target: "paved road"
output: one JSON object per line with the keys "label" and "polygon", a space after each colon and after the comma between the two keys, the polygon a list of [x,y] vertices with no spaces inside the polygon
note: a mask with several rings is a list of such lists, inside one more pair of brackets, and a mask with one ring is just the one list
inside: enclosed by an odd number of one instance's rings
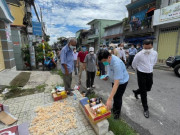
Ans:
{"label": "paved road", "polygon": [[[180,133],[180,78],[177,78],[172,71],[154,70],[154,84],[151,92],[148,93],[148,100],[149,104],[150,118],[148,119],[144,118],[143,113],[143,109],[140,100],[136,100],[133,95],[132,90],[138,88],[137,83],[137,78],[135,73],[131,70],[129,70],[130,78],[126,91],[124,95],[123,100],[122,116],[135,130],[136,128],[137,132],[143,135],[179,135]],[[110,82],[106,82],[101,80],[97,77],[96,76],[95,83],[96,87],[95,91],[96,91],[98,95],[102,96],[106,100],[111,90],[111,86]],[[85,74],[84,72],[82,79],[82,87],[85,87]],[[76,76],[76,80],[78,80],[78,77]]]}

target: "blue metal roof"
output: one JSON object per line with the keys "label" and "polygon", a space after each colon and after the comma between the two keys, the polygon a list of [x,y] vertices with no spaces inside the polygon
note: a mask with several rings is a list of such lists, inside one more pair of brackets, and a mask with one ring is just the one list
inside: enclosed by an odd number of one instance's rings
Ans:
{"label": "blue metal roof", "polygon": [[146,4],[150,3],[151,2],[155,2],[157,0],[138,0],[135,2],[131,3],[127,5],[126,4],[127,9],[132,9],[137,8]]}

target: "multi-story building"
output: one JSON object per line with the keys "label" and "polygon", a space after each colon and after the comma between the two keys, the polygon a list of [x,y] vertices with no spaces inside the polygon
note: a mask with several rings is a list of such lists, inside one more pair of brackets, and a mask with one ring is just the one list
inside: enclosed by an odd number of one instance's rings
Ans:
{"label": "multi-story building", "polygon": [[157,43],[158,59],[160,63],[164,63],[165,61],[169,56],[180,55],[180,0],[161,0],[161,8],[154,11],[154,17],[153,26],[157,27],[156,28],[156,35]]}
{"label": "multi-story building", "polygon": [[4,70],[5,69],[11,69],[15,67],[15,60],[14,56],[13,47],[11,36],[11,32],[10,25],[14,20],[14,19],[11,13],[5,0],[0,0],[0,71]]}
{"label": "multi-story building", "polygon": [[104,28],[106,27],[120,22],[119,20],[111,20],[99,19],[95,19],[93,20],[87,24],[91,27],[88,33],[88,37],[87,44],[89,44],[89,46],[91,46],[95,48],[96,51],[98,49],[100,44],[103,44],[104,40],[103,38],[104,36],[104,30],[105,32]]}
{"label": "multi-story building", "polygon": [[76,32],[77,45],[77,48],[81,48],[82,46],[86,46],[88,49],[89,45],[87,44],[88,36],[88,32],[90,31],[83,29],[82,29]]}
{"label": "multi-story building", "polygon": [[154,17],[154,10],[160,7],[160,2],[159,4],[158,0],[131,0],[131,3],[126,6],[129,14],[128,21],[127,21],[128,23],[124,26],[124,30],[125,42],[133,43],[135,44],[139,43],[142,44],[143,40],[147,39],[147,38],[151,39],[155,39],[154,31],[155,31],[152,24]]}
{"label": "multi-story building", "polygon": [[104,38],[104,43],[105,45],[109,45],[111,43],[120,44],[118,43],[124,42],[123,29],[123,22],[121,22],[110,26],[108,26],[104,28],[105,30],[103,40]]}

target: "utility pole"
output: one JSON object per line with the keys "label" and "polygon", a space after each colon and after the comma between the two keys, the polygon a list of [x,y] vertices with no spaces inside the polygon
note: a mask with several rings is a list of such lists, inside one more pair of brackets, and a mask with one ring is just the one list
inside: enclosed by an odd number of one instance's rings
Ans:
{"label": "utility pole", "polygon": [[[33,37],[32,32],[29,32],[29,30],[27,35],[29,43],[29,47],[30,57],[31,69],[35,69],[36,67],[35,53],[34,46],[32,44],[33,40],[32,42],[32,35]],[[32,29],[32,25],[30,24],[32,24],[32,20],[31,16],[29,16],[25,19],[29,20],[28,23],[27,27],[28,26],[31,30]],[[31,10],[32,1],[28,0],[24,1],[26,2],[25,6],[26,4],[25,8],[30,8]],[[26,13],[27,15],[27,12]]]}
{"label": "utility pole", "polygon": [[42,13],[42,9],[40,7],[40,12],[41,20],[42,34],[42,38],[43,52],[43,58],[44,56],[43,65],[43,69],[44,71],[44,67],[45,55],[45,50],[44,37],[44,32],[43,27],[44,29],[43,25],[44,27],[43,22]]}

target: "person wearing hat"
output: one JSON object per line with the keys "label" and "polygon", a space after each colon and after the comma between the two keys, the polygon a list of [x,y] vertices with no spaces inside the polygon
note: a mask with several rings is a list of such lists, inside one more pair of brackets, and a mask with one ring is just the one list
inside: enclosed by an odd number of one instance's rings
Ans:
{"label": "person wearing hat", "polygon": [[86,82],[87,90],[91,90],[90,89],[95,87],[94,85],[94,81],[96,70],[97,63],[96,56],[94,53],[94,49],[95,48],[91,47],[89,49],[89,54],[87,54],[84,60],[84,68],[86,69],[87,73],[87,77]]}

